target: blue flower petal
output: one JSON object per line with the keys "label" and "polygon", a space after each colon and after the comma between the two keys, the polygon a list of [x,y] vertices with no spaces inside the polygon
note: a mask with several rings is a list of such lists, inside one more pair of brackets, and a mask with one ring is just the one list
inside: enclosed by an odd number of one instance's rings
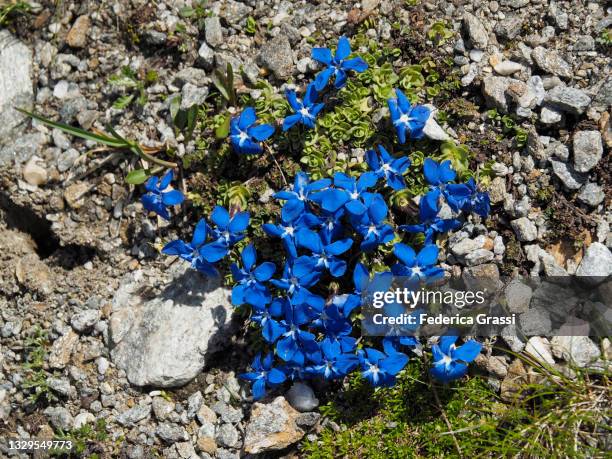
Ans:
{"label": "blue flower petal", "polygon": [[332,54],[330,48],[313,48],[311,55],[313,59],[325,65],[330,65],[332,61]]}

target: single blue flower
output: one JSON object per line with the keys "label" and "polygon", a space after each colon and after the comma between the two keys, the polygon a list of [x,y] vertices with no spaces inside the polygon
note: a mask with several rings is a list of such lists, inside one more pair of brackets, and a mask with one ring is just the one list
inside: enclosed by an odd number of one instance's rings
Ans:
{"label": "single blue flower", "polygon": [[444,233],[458,228],[462,225],[459,220],[454,218],[450,219],[443,219],[438,216],[440,209],[439,202],[440,192],[439,188],[435,188],[420,199],[419,208],[420,223],[415,225],[401,225],[397,228],[404,231],[419,233],[424,233],[425,237],[425,243],[429,244],[433,243],[435,235],[439,233]]}
{"label": "single blue flower", "polygon": [[276,318],[283,316],[283,307],[284,303],[282,298],[275,298],[271,303],[271,304],[260,307],[255,306],[253,315],[251,317],[252,320],[260,325],[262,331],[262,335],[267,342],[273,343],[284,333],[285,329]]}
{"label": "single blue flower", "polygon": [[307,173],[303,172],[298,172],[295,177],[293,190],[285,190],[277,192],[273,195],[275,199],[284,200],[286,201],[282,209],[282,216],[285,221],[292,221],[297,219],[305,210],[310,194],[328,187],[332,184],[330,179],[322,179],[311,182]]}
{"label": "single blue flower", "polygon": [[403,144],[406,142],[406,134],[408,133],[410,138],[417,139],[421,139],[424,135],[423,129],[430,115],[430,109],[425,106],[419,105],[412,106],[401,90],[395,89],[397,99],[389,98],[388,103],[392,121],[397,133],[400,143]]}
{"label": "single blue flower", "polygon": [[321,309],[323,306],[317,298],[320,298],[310,292],[308,289],[317,283],[321,274],[316,268],[316,261],[311,257],[303,255],[293,260],[288,260],[285,264],[281,279],[271,279],[270,282],[275,286],[287,292],[292,298],[295,304],[300,304],[307,303],[310,299],[310,305]]}
{"label": "single blue flower", "polygon": [[201,219],[196,226],[193,235],[191,243],[187,243],[182,240],[175,240],[166,244],[162,250],[163,254],[178,256],[191,264],[191,267],[209,276],[218,276],[217,270],[200,255],[199,250],[206,240],[208,226],[205,219]]}
{"label": "single blue flower", "polygon": [[363,201],[368,210],[364,214],[359,217],[354,217],[353,225],[363,238],[360,247],[363,251],[370,251],[374,249],[379,245],[384,244],[393,240],[395,236],[393,228],[390,225],[383,223],[387,216],[388,209],[382,195],[375,193],[365,193]]}
{"label": "single blue flower", "polygon": [[253,371],[241,374],[240,377],[253,383],[252,389],[253,399],[256,400],[260,399],[265,395],[266,387],[273,388],[278,386],[283,383],[286,379],[285,373],[277,368],[273,367],[273,353],[269,353],[262,359],[261,354],[257,354],[251,366]]}
{"label": "single blue flower", "polygon": [[444,187],[444,185],[456,179],[457,173],[452,169],[451,160],[446,160],[439,163],[430,158],[425,158],[423,166],[423,170],[426,181],[433,187]]}
{"label": "single blue flower", "polygon": [[368,380],[372,386],[378,386],[389,387],[395,384],[395,376],[404,368],[408,361],[408,356],[402,353],[396,352],[389,355],[372,348],[365,348],[367,349],[358,351],[358,354],[362,370],[362,376]]}
{"label": "single blue flower", "polygon": [[406,184],[402,174],[410,167],[411,163],[410,159],[406,157],[395,158],[389,154],[383,146],[378,145],[379,155],[373,150],[366,151],[366,161],[370,169],[376,173],[379,178],[385,178],[389,186],[395,190],[401,190],[406,188]]}
{"label": "single blue flower", "polygon": [[286,97],[291,107],[295,112],[294,114],[287,116],[284,120],[282,130],[286,131],[292,127],[297,123],[300,123],[309,128],[314,129],[316,117],[324,106],[324,103],[317,103],[318,93],[313,82],[307,86],[303,100],[298,99],[294,90],[286,90]]}
{"label": "single blue flower", "polygon": [[333,302],[325,307],[315,325],[320,326],[324,331],[324,335],[323,342],[326,342],[333,346],[337,347],[340,352],[353,352],[356,347],[357,339],[351,336],[352,328],[351,323],[340,308]]}
{"label": "single blue flower", "polygon": [[463,376],[467,373],[468,363],[472,362],[478,355],[482,349],[482,345],[474,340],[470,340],[458,347],[454,346],[458,338],[457,336],[446,335],[441,337],[439,344],[432,345],[433,365],[429,372],[438,380],[445,383]]}
{"label": "single blue flower", "polygon": [[286,329],[276,343],[276,351],[278,356],[286,362],[292,363],[298,365],[303,366],[307,360],[316,361],[320,360],[320,350],[315,338],[314,334],[300,328],[309,323],[309,319],[300,306],[295,306],[287,301],[285,309],[285,319],[279,324]]}
{"label": "single blue flower", "polygon": [[357,180],[343,173],[338,172],[334,174],[334,186],[337,188],[329,188],[313,195],[312,200],[319,203],[324,210],[330,212],[335,212],[343,206],[352,215],[361,215],[368,210],[362,200],[362,194],[375,185],[378,179],[376,173],[372,172],[364,172]]}
{"label": "single blue flower", "polygon": [[312,58],[328,67],[316,75],[314,84],[317,91],[321,91],[326,87],[331,76],[335,75],[335,82],[334,84],[336,89],[342,88],[346,83],[349,69],[361,73],[368,69],[368,65],[361,57],[356,57],[351,59],[347,59],[351,53],[350,42],[345,36],[341,36],[338,41],[337,51],[333,57],[330,48],[313,48],[312,53]]}
{"label": "single blue flower", "polygon": [[231,247],[245,237],[244,232],[248,225],[250,216],[248,212],[238,212],[231,219],[229,213],[224,207],[216,206],[211,214],[211,220],[217,227],[212,229],[215,241],[207,244],[200,248],[200,253],[205,260],[212,263],[218,261],[227,255]]}
{"label": "single blue flower", "polygon": [[349,238],[332,242],[334,243],[324,244],[320,235],[313,231],[305,228],[299,230],[297,234],[297,241],[298,245],[311,251],[312,253],[312,258],[315,262],[315,269],[327,269],[333,277],[339,277],[343,275],[346,270],[346,262],[338,257],[346,252],[352,246],[353,240]]}
{"label": "single blue flower", "polygon": [[246,303],[261,308],[270,302],[270,295],[268,289],[263,283],[269,280],[274,273],[276,266],[270,262],[265,262],[256,267],[256,251],[253,245],[250,244],[242,250],[241,256],[243,264],[242,268],[238,267],[235,263],[231,265],[231,269],[234,279],[237,283],[232,290],[232,304],[239,306]]}
{"label": "single blue flower", "polygon": [[141,200],[144,207],[147,211],[154,212],[166,220],[170,219],[167,207],[180,204],[184,201],[184,195],[178,190],[173,189],[169,187],[173,177],[173,172],[171,168],[162,176],[161,180],[156,176],[151,177],[145,184],[145,188],[148,192],[142,196]]}
{"label": "single blue flower", "polygon": [[230,139],[235,152],[243,154],[256,154],[261,153],[263,149],[260,143],[270,137],[274,132],[274,126],[267,124],[262,124],[255,126],[257,119],[254,107],[248,107],[243,110],[239,117],[232,118],[230,125]]}
{"label": "single blue flower", "polygon": [[403,276],[415,280],[427,282],[438,279],[443,276],[443,270],[435,265],[438,259],[439,249],[436,244],[431,244],[425,245],[417,255],[412,248],[402,243],[397,243],[394,247],[394,254],[401,261],[392,267],[392,272],[397,276]]}
{"label": "single blue flower", "polygon": [[490,214],[490,199],[487,192],[479,192],[475,180],[471,178],[464,184],[450,184],[445,187],[444,195],[450,207],[455,211],[462,210],[466,212],[473,212],[484,218]]}
{"label": "single blue flower", "polygon": [[359,365],[359,358],[353,353],[343,353],[341,349],[328,341],[324,341],[320,344],[321,352],[321,358],[311,366],[307,368],[308,372],[314,375],[321,375],[327,380],[342,378],[348,374]]}
{"label": "single blue flower", "polygon": [[[393,275],[390,271],[376,272],[371,276],[364,264],[358,262],[355,266],[353,274],[354,292],[351,296],[359,299],[358,306],[365,304],[372,304],[375,292],[387,292],[389,289],[393,281]],[[345,310],[343,315],[347,316],[351,313]],[[348,303],[352,306],[354,304]]]}

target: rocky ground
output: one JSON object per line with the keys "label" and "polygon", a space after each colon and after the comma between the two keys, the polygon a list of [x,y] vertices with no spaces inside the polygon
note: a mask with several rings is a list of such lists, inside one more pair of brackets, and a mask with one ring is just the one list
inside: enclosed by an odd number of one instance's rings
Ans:
{"label": "rocky ground", "polygon": [[[600,296],[612,299],[612,259],[610,151],[612,139],[611,13],[604,2],[531,0],[453,1],[247,1],[219,0],[201,5],[194,0],[148,2],[136,0],[108,2],[70,1],[35,3],[27,13],[11,15],[0,35],[0,435],[46,438],[64,434],[81,439],[79,455],[105,457],[230,458],[273,451],[298,455],[297,443],[306,436],[313,442],[329,422],[316,411],[317,402],[308,386],[286,388],[255,404],[238,377],[252,353],[241,317],[233,317],[227,286],[202,279],[173,260],[159,256],[157,247],[177,232],[166,223],[143,212],[139,188],[126,184],[123,177],[136,165],[131,157],[29,121],[12,107],[31,107],[48,117],[86,129],[103,129],[110,123],[125,136],[184,163],[206,162],[211,128],[199,124],[193,137],[175,128],[174,101],[179,94],[181,108],[208,103],[215,68],[243,69],[236,77],[239,95],[257,100],[282,92],[287,83],[311,79],[318,68],[310,58],[311,47],[334,44],[339,34],[361,35],[400,50],[394,65],[398,69],[429,56],[444,62],[442,92],[427,97],[440,110],[437,129],[429,130],[430,137],[465,144],[472,153],[469,166],[481,168],[481,182],[489,189],[494,211],[488,222],[470,222],[445,242],[445,266],[450,272],[475,277],[517,273],[600,276]],[[559,338],[532,337],[528,342],[509,338],[505,344],[516,353],[526,350],[549,363],[563,365],[572,360],[581,367],[605,368],[612,352],[608,339],[596,342],[586,337],[571,345]],[[508,355],[488,350],[477,363],[493,385],[507,393],[520,370]],[[194,173],[182,185],[216,199],[217,178]],[[508,289],[508,305],[520,314],[533,295],[541,299],[554,292]],[[273,176],[254,196],[263,204],[280,184]],[[213,205],[194,198],[186,215]],[[523,323],[536,326],[547,317],[522,316]],[[357,158],[362,148],[337,154]]]}

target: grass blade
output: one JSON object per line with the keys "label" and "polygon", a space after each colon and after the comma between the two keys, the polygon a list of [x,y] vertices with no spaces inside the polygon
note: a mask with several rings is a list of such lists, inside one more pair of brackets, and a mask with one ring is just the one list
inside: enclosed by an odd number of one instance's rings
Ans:
{"label": "grass blade", "polygon": [[16,107],[15,109],[20,112],[52,128],[55,128],[69,134],[83,139],[101,143],[108,146],[116,148],[128,148],[131,146],[123,140],[121,140],[107,136],[86,131],[63,123],[55,122],[29,111]]}

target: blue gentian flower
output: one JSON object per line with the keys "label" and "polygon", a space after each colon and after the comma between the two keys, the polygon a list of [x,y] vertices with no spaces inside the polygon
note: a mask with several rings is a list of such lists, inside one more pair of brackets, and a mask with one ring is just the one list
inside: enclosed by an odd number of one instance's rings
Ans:
{"label": "blue gentian flower", "polygon": [[406,157],[395,158],[391,156],[383,146],[378,145],[379,155],[373,150],[366,151],[366,161],[371,170],[375,172],[379,178],[385,178],[388,185],[396,191],[406,188],[406,184],[402,175],[410,167],[411,163],[410,159]]}
{"label": "blue gentian flower", "polygon": [[404,231],[419,233],[424,233],[425,237],[425,243],[428,244],[432,243],[436,234],[443,233],[459,228],[462,224],[459,220],[454,218],[450,219],[443,219],[438,216],[440,209],[439,203],[440,191],[437,187],[422,197],[419,203],[419,211],[420,223],[415,225],[401,225],[397,228]]}
{"label": "blue gentian flower", "polygon": [[317,91],[321,91],[326,87],[331,76],[335,75],[335,82],[334,84],[336,89],[342,88],[346,83],[349,70],[353,70],[359,73],[364,72],[368,67],[367,63],[360,57],[356,57],[351,59],[347,59],[351,53],[350,42],[345,36],[341,36],[338,41],[337,51],[333,57],[330,48],[314,48],[312,51],[312,58],[328,67],[316,75],[314,84]]}
{"label": "blue gentian flower", "polygon": [[430,158],[425,158],[423,166],[423,170],[426,181],[432,186],[437,187],[444,187],[444,185],[456,179],[457,173],[452,169],[451,160],[446,160],[439,163]]}
{"label": "blue gentian flower", "polygon": [[387,216],[388,209],[382,196],[377,193],[368,193],[364,195],[364,203],[368,210],[360,217],[355,217],[356,222],[352,223],[363,239],[359,247],[364,251],[370,251],[374,249],[379,245],[384,244],[393,240],[395,236],[393,228],[390,225],[383,223]]}
{"label": "blue gentian flower", "polygon": [[467,373],[468,363],[472,362],[478,355],[482,349],[482,345],[474,340],[470,340],[458,347],[454,345],[459,337],[446,335],[441,337],[439,344],[432,346],[433,362],[433,366],[429,372],[438,380],[445,383],[463,376]]}
{"label": "blue gentian flower", "polygon": [[345,376],[358,366],[359,360],[357,356],[353,353],[343,353],[341,349],[328,341],[324,341],[320,344],[321,352],[321,358],[311,366],[306,369],[309,373],[317,375],[322,375],[325,379],[329,380],[341,378]]}
{"label": "blue gentian flower", "polygon": [[231,219],[229,213],[224,207],[216,206],[211,214],[211,220],[216,226],[213,231],[215,241],[205,245],[200,249],[200,253],[205,260],[213,263],[220,260],[228,254],[231,247],[245,237],[244,232],[248,225],[250,216],[248,212],[238,212]]}
{"label": "blue gentian flower", "polygon": [[335,212],[331,212],[321,209],[319,219],[319,223],[321,228],[320,233],[324,242],[328,243],[328,242],[338,238],[343,234],[343,227],[341,223],[341,219],[344,214],[344,208],[338,208]]}
{"label": "blue gentian flower", "polygon": [[489,216],[490,210],[490,199],[487,192],[479,192],[476,183],[472,177],[464,184],[449,184],[445,187],[444,194],[449,206],[456,211],[460,209],[466,212],[473,212],[483,217]]}
{"label": "blue gentian flower", "polygon": [[349,335],[352,333],[352,325],[337,305],[332,303],[323,309],[318,321],[321,325],[324,331],[324,337],[323,342],[328,342],[331,346],[335,346],[342,352],[350,352],[355,350],[357,339]]}
{"label": "blue gentian flower", "polygon": [[406,142],[406,134],[408,133],[409,137],[415,139],[421,139],[424,135],[423,129],[430,115],[430,109],[425,106],[419,105],[412,106],[401,90],[395,89],[397,99],[389,98],[388,103],[392,121],[397,133],[400,143],[403,144]]}
{"label": "blue gentian flower", "polygon": [[313,82],[307,86],[303,100],[298,99],[294,90],[286,90],[286,96],[291,108],[296,112],[289,116],[284,119],[282,130],[286,131],[292,127],[297,123],[300,123],[309,128],[314,128],[316,117],[324,106],[324,103],[317,103],[318,93]]}
{"label": "blue gentian flower", "polygon": [[339,277],[343,275],[346,270],[346,261],[337,258],[352,247],[353,240],[349,238],[333,242],[328,244],[324,244],[320,235],[313,231],[308,229],[301,229],[297,235],[297,241],[298,245],[311,251],[312,255],[311,257],[315,262],[315,269],[327,269],[333,277]]}
{"label": "blue gentian flower", "polygon": [[401,261],[392,267],[392,272],[397,276],[404,276],[416,280],[429,281],[439,279],[443,274],[443,270],[435,265],[438,259],[439,248],[434,244],[425,245],[417,255],[412,248],[402,243],[397,243],[394,247],[394,254]]}
{"label": "blue gentian flower", "polygon": [[330,188],[320,192],[312,196],[312,200],[320,203],[322,208],[329,212],[334,212],[343,206],[352,215],[361,215],[368,210],[362,200],[362,194],[375,185],[377,181],[376,173],[372,172],[365,172],[357,180],[343,173],[337,172],[334,176],[334,184],[336,188]]}
{"label": "blue gentian flower", "polygon": [[277,368],[273,367],[273,353],[269,353],[262,359],[261,354],[257,354],[251,366],[253,371],[241,374],[240,377],[253,383],[252,389],[253,399],[258,400],[262,398],[265,395],[266,387],[273,388],[278,386],[283,383],[286,379],[285,373]]}
{"label": "blue gentian flower", "polygon": [[286,291],[288,295],[291,295],[296,304],[302,304],[315,297],[308,289],[317,283],[321,274],[316,268],[316,261],[311,257],[303,255],[293,260],[288,260],[285,264],[281,279],[271,279],[270,282],[278,288]]}
{"label": "blue gentian flower", "polygon": [[211,276],[219,275],[217,270],[209,263],[203,259],[199,252],[199,250],[206,240],[208,226],[205,219],[201,219],[196,226],[193,235],[191,243],[187,243],[182,240],[177,240],[167,243],[162,250],[163,254],[178,256],[191,264],[191,266],[204,274]]}
{"label": "blue gentian flower", "polygon": [[144,207],[147,211],[154,212],[166,220],[171,219],[166,207],[181,204],[184,200],[184,195],[178,190],[173,189],[169,187],[173,177],[173,172],[171,168],[162,176],[161,180],[156,176],[151,177],[145,184],[145,188],[148,192],[142,196],[141,200]]}
{"label": "blue gentian flower", "polygon": [[358,354],[362,370],[362,376],[368,380],[372,386],[378,386],[389,387],[395,384],[395,376],[402,370],[409,360],[407,355],[397,352],[389,355],[372,348],[367,348],[364,350],[359,350]]}
{"label": "blue gentian flower", "polygon": [[253,245],[250,244],[242,250],[241,256],[243,264],[242,268],[238,267],[235,263],[231,265],[231,269],[234,279],[237,283],[232,290],[232,304],[239,306],[246,303],[262,309],[270,300],[270,295],[268,289],[263,283],[269,280],[274,273],[276,266],[270,262],[265,262],[256,267],[256,251]]}
{"label": "blue gentian flower", "polygon": [[230,125],[230,138],[233,148],[237,153],[246,154],[256,154],[261,153],[263,149],[260,143],[270,137],[274,132],[274,126],[267,124],[262,124],[255,126],[257,119],[254,107],[248,107],[243,110],[239,117],[232,118]]}
{"label": "blue gentian flower", "polygon": [[288,302],[285,311],[285,318],[281,323],[285,330],[277,342],[276,347],[277,355],[284,361],[302,366],[306,363],[307,359],[314,361],[320,360],[320,350],[313,334],[300,328],[309,322],[309,318],[301,311],[299,306],[295,306]]}
{"label": "blue gentian flower", "polygon": [[305,209],[308,200],[311,193],[321,190],[330,186],[332,180],[326,179],[322,179],[311,182],[307,173],[302,172],[298,172],[295,177],[293,190],[286,190],[277,192],[273,195],[275,199],[286,200],[286,202],[282,209],[282,215],[285,221],[292,221],[298,218]]}
{"label": "blue gentian flower", "polygon": [[267,342],[274,343],[282,334],[285,330],[276,318],[283,316],[283,307],[284,303],[282,298],[275,298],[271,303],[271,304],[260,307],[255,306],[253,315],[250,317],[253,321],[259,324],[262,330],[262,335]]}

